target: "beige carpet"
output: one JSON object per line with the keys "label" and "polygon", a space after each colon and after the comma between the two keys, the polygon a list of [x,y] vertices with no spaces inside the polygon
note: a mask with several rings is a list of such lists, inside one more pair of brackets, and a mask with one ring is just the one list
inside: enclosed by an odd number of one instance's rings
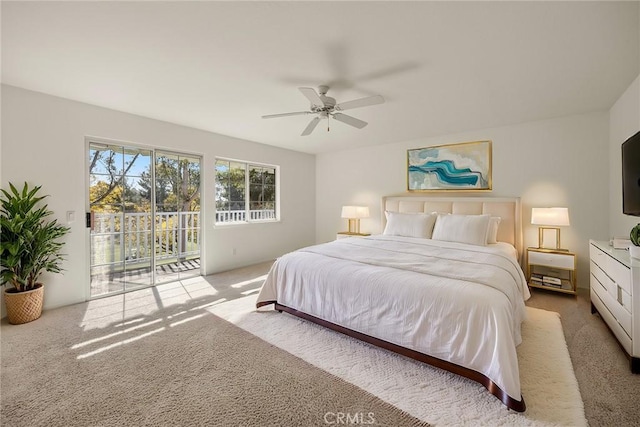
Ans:
{"label": "beige carpet", "polygon": [[584,403],[587,420],[591,426],[640,426],[640,411],[639,407],[640,387],[640,375],[631,373],[628,359],[613,334],[599,315],[591,314],[589,290],[578,288],[578,298],[550,291],[535,290],[527,304],[539,308],[556,311],[560,313],[567,343]]}
{"label": "beige carpet", "polygon": [[[521,377],[528,409],[524,415],[510,412],[478,384],[356,341],[369,357],[365,362],[346,359],[336,336],[352,345],[352,340],[285,314],[254,312],[252,295],[264,280],[265,268],[249,268],[167,285],[45,312],[41,320],[23,326],[1,325],[0,425],[22,426],[93,425],[325,425],[340,415],[366,422],[371,411],[378,425],[419,425],[416,417],[443,425],[479,424],[498,425],[514,419],[510,424],[533,425],[584,425],[584,417],[577,389],[565,377],[574,375],[564,356],[549,363],[554,347],[567,350],[563,338],[558,339],[557,328],[559,321],[555,314],[525,324],[523,333],[531,338],[520,348],[522,360],[537,360],[537,367],[554,366],[560,375],[550,374],[556,386],[568,393],[571,402],[564,409],[545,388],[534,388],[545,383],[533,362]],[[298,347],[312,349],[320,336],[321,346],[333,352],[324,371],[258,338],[265,330],[280,334],[279,343],[289,323],[312,328],[302,339],[312,343]],[[213,310],[244,327],[258,319],[257,330],[251,334],[211,314]],[[440,377],[446,381],[463,382],[452,391],[432,381]],[[270,328],[267,320],[277,322],[278,328]],[[467,393],[468,399],[460,401],[460,393]],[[543,334],[536,339],[531,331]],[[391,369],[386,365],[391,357]]]}
{"label": "beige carpet", "polygon": [[417,417],[436,425],[461,425],[550,426],[554,425],[575,426],[587,426],[583,405],[564,337],[558,313],[531,308],[527,308],[528,319],[523,325],[523,343],[518,349],[523,394],[527,405],[527,411],[522,414],[507,410],[498,400],[477,383],[355,340],[284,313],[278,313],[272,310],[256,312],[254,308],[255,295],[211,307],[210,311],[301,358],[362,388]]}
{"label": "beige carpet", "polygon": [[375,421],[376,425],[395,426],[421,426],[425,424],[378,398],[313,366],[206,311],[205,307],[216,301],[215,297],[190,298],[198,292],[190,289],[189,296],[177,295],[181,290],[168,288],[164,292],[148,291],[45,312],[42,318],[35,322],[19,326],[8,325],[4,319],[1,329],[1,426],[267,426],[326,425],[325,421],[335,422],[338,418],[362,421]]}

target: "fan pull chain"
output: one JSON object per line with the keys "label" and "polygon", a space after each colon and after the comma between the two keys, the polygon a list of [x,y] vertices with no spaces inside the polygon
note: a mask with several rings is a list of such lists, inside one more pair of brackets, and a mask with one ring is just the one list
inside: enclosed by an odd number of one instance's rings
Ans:
{"label": "fan pull chain", "polygon": [[330,118],[330,115],[327,115],[327,132],[331,131],[330,130],[330,126],[329,122]]}

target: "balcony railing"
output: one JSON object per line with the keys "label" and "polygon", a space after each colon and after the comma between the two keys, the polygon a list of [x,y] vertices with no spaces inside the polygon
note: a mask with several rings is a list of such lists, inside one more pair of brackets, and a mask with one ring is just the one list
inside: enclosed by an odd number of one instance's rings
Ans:
{"label": "balcony railing", "polygon": [[[246,222],[246,210],[234,210],[232,211],[216,211],[216,223],[225,223],[242,222]],[[257,221],[262,220],[272,220],[276,219],[275,210],[271,209],[267,209],[263,210],[249,210],[249,220]]]}
{"label": "balcony railing", "polygon": [[178,260],[200,255],[200,212],[161,212],[155,214],[155,239],[152,238],[152,215],[148,213],[94,213],[93,229],[91,234],[92,240],[92,266],[119,264],[125,260],[130,264],[150,262],[152,252],[155,247],[155,255],[157,260],[170,259],[174,258]]}
{"label": "balcony railing", "polygon": [[[91,266],[111,265],[121,263],[126,260],[128,264],[143,263],[150,263],[152,251],[155,250],[156,260],[174,259],[179,260],[199,256],[201,239],[200,220],[200,212],[160,212],[155,214],[155,240],[152,231],[152,215],[148,213],[103,213],[95,212],[94,216],[93,227],[91,235],[92,255]],[[216,223],[246,222],[246,213],[243,209],[234,211],[216,211]],[[249,220],[276,220],[275,210],[249,210]]]}

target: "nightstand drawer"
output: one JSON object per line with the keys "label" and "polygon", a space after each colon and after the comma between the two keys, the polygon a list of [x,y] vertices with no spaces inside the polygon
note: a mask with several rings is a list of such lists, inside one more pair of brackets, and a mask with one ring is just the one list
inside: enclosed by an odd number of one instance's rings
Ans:
{"label": "nightstand drawer", "polygon": [[575,259],[573,255],[538,252],[529,250],[528,253],[529,258],[528,261],[529,264],[534,264],[560,268],[565,269],[573,270],[575,267]]}

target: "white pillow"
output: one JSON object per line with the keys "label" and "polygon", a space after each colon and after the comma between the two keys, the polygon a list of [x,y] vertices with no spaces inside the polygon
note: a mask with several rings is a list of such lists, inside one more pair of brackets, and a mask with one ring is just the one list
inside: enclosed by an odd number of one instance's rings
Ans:
{"label": "white pillow", "polygon": [[489,224],[487,234],[487,244],[494,244],[498,243],[497,240],[497,236],[499,225],[501,221],[501,217],[491,217],[489,221]]}
{"label": "white pillow", "polygon": [[434,228],[432,238],[436,240],[455,242],[484,246],[487,244],[487,237],[490,219],[490,215],[464,215],[451,214],[447,215],[438,215]]}
{"label": "white pillow", "polygon": [[387,211],[385,213],[387,221],[383,234],[386,235],[397,236],[414,237],[430,239],[437,216],[437,214],[413,213],[403,213]]}

